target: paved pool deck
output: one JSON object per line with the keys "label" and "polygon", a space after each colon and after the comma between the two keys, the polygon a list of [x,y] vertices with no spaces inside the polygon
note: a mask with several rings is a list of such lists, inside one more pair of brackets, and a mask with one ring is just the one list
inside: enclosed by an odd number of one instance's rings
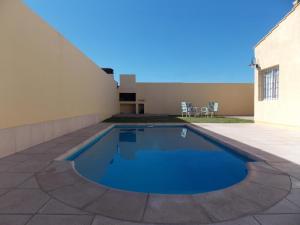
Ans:
{"label": "paved pool deck", "polygon": [[260,149],[264,151],[300,165],[300,128],[282,126],[278,125],[260,124],[255,123],[251,124],[245,123],[247,124],[238,123],[218,124],[195,124],[209,130],[233,139]]}
{"label": "paved pool deck", "polygon": [[28,149],[22,152],[0,159],[0,225],[121,225],[144,224],[181,224],[252,225],[300,225],[300,177],[299,154],[300,134],[299,130],[265,125],[249,124],[205,124],[195,125],[197,129],[220,140],[225,144],[238,147],[254,156],[259,158],[258,162],[249,165],[249,174],[243,182],[226,189],[210,193],[190,196],[181,195],[173,196],[144,194],[114,190],[90,182],[78,175],[69,162],[54,160],[58,157],[109,126],[111,124],[97,124]]}

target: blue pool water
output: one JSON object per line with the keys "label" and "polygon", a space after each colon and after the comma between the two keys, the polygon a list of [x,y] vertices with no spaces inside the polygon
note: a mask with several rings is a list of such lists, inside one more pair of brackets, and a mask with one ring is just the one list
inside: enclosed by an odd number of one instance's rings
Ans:
{"label": "blue pool water", "polygon": [[165,126],[144,127],[142,126],[117,126],[67,159],[73,160],[76,170],[83,176],[90,180],[109,187],[130,191],[150,193],[173,194],[190,194],[207,192],[225,188],[239,182],[245,178],[247,174],[246,163],[251,160],[238,154],[231,150],[184,126],[169,127]]}

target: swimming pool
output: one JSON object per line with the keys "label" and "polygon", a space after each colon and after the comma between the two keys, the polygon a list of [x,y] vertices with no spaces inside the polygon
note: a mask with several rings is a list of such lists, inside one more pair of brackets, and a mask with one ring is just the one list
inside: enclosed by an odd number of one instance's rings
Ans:
{"label": "swimming pool", "polygon": [[247,175],[247,163],[252,160],[235,152],[231,149],[223,145],[212,140],[187,126],[115,126],[67,158],[69,160],[74,162],[74,167],[78,173],[90,180],[109,187],[128,191],[165,194],[189,194],[202,193],[222,189],[235,184],[243,180]]}

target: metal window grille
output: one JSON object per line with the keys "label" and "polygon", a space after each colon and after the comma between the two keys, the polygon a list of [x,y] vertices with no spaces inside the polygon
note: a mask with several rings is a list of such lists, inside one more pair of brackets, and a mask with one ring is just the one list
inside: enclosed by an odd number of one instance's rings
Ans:
{"label": "metal window grille", "polygon": [[260,96],[260,100],[275,100],[279,98],[279,68],[278,66],[276,67],[270,68],[262,71],[260,79],[261,85],[260,83],[261,92]]}

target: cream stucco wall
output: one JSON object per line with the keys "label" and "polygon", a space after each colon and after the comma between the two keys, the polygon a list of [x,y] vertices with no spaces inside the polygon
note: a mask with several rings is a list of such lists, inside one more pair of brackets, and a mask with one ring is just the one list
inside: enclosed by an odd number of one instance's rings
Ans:
{"label": "cream stucco wall", "polygon": [[63,134],[97,122],[119,112],[118,96],[116,84],[112,76],[107,74],[76,48],[25,6],[21,0],[0,0],[0,7],[0,156],[8,154],[42,142]]}
{"label": "cream stucco wall", "polygon": [[134,74],[130,74],[122,75],[121,73],[120,78],[120,83],[119,92],[122,93],[135,93],[136,91],[136,76]]}
{"label": "cream stucco wall", "polygon": [[253,84],[226,84],[192,83],[137,83],[137,101],[142,101],[145,105],[145,113],[156,114],[181,114],[180,102],[183,101],[191,102],[195,106],[203,107],[207,105],[209,101],[216,101],[220,103],[218,115],[253,115]]}
{"label": "cream stucco wall", "polygon": [[259,72],[255,70],[255,122],[261,122],[274,123],[295,126],[300,126],[300,48],[300,6],[298,5],[294,10],[275,27],[255,48],[255,55],[260,65],[262,70],[274,66],[279,65],[279,100],[259,101],[258,96],[258,76]]}
{"label": "cream stucco wall", "polygon": [[112,76],[108,75],[59,34],[28,9],[20,0],[1,0],[0,3],[0,76],[1,80],[0,85],[0,100],[1,104],[0,119],[0,128],[11,127],[26,124],[30,124],[45,121],[91,114],[97,114],[104,119],[118,112],[117,93],[115,82]]}
{"label": "cream stucco wall", "polygon": [[[177,115],[181,114],[181,108],[180,103],[183,101],[191,102],[195,106],[201,107],[207,105],[209,101],[216,101],[220,103],[220,108],[219,115],[245,115],[249,116],[253,115],[254,105],[254,84],[206,83],[147,83],[135,82],[135,77],[125,75],[121,75],[120,79],[121,81],[119,91],[121,93],[131,92],[136,93],[136,102],[131,102],[131,104],[144,104],[144,110],[146,114],[162,114]],[[125,106],[126,102],[120,102],[121,106],[121,111],[127,112]]]}

